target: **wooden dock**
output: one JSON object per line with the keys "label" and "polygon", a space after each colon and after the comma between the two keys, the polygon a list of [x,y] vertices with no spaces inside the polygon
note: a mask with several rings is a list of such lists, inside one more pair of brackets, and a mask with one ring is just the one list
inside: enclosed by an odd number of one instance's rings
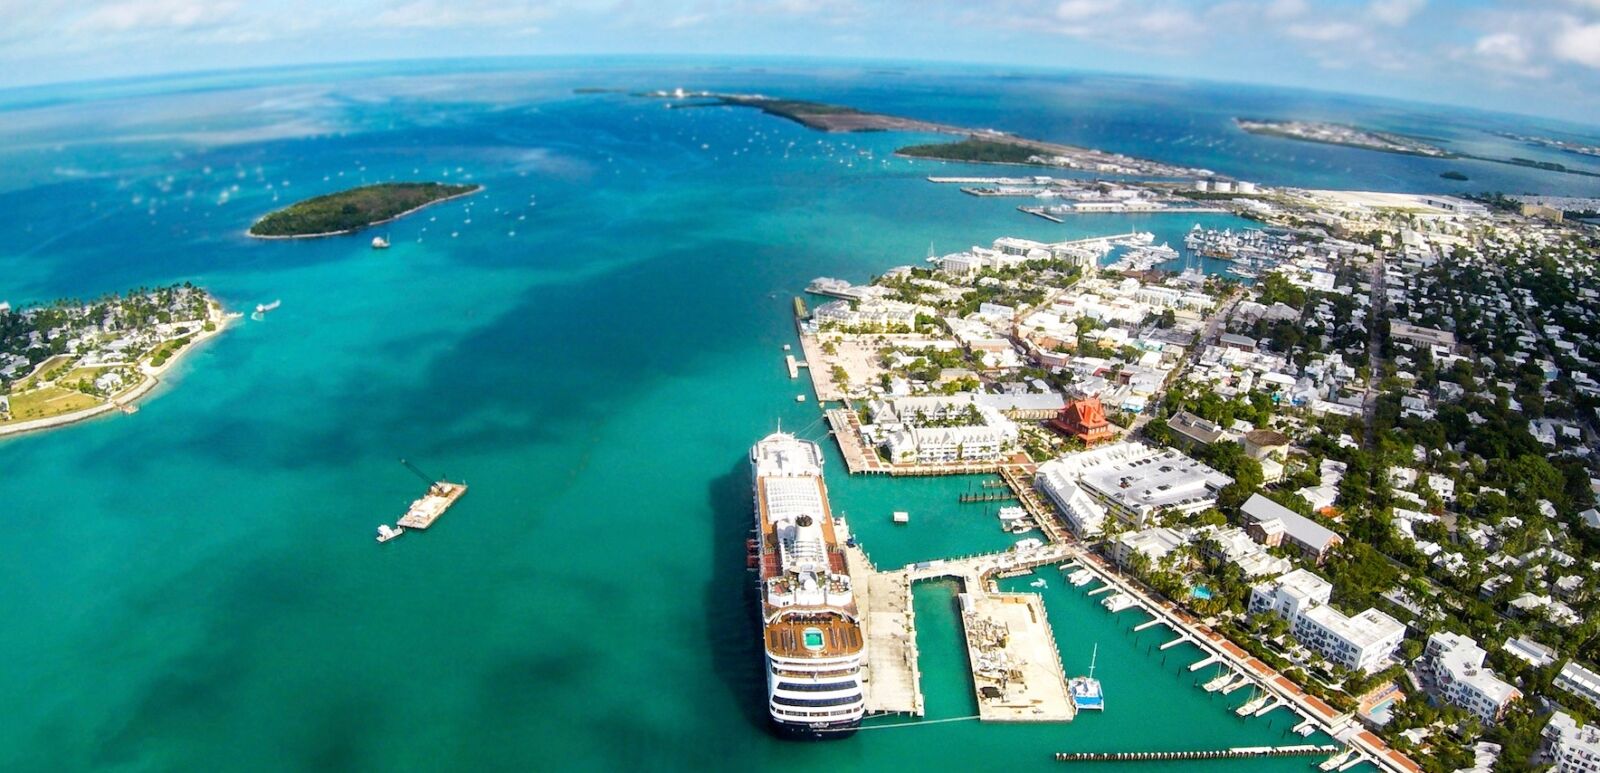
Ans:
{"label": "wooden dock", "polygon": [[404,516],[397,522],[402,528],[426,530],[467,491],[466,484],[448,482],[442,480],[434,483],[423,497],[413,502]]}
{"label": "wooden dock", "polygon": [[1240,747],[1218,750],[1171,751],[1149,752],[1064,752],[1055,754],[1056,761],[1067,762],[1167,761],[1259,758],[1332,755],[1339,752],[1341,747],[1330,745],[1298,745],[1279,747]]}

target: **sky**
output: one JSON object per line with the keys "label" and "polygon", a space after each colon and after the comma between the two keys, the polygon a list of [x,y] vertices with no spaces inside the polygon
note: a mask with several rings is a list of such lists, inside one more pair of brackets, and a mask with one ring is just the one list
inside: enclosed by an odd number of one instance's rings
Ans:
{"label": "sky", "polygon": [[0,88],[178,72],[333,62],[439,57],[617,54],[672,55],[752,55],[957,62],[1141,74],[1312,88],[1556,117],[1600,127],[1600,0],[0,0]]}

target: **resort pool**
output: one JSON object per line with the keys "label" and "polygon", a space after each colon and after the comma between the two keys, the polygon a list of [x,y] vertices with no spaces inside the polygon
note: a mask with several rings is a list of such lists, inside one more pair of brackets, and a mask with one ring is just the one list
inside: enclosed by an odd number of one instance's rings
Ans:
{"label": "resort pool", "polygon": [[1192,589],[1191,594],[1195,599],[1208,599],[1212,598],[1212,594],[1207,586],[1197,586]]}

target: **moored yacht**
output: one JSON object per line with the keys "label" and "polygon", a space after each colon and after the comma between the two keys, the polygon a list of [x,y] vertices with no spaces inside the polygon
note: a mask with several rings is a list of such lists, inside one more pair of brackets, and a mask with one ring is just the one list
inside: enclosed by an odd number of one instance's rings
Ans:
{"label": "moored yacht", "polygon": [[773,727],[783,735],[809,739],[842,738],[857,730],[866,706],[861,672],[865,646],[851,583],[836,526],[842,526],[831,513],[822,474],[823,455],[817,444],[779,431],[763,439],[751,449],[756,529],[752,559],[759,577],[760,609],[768,691],[768,709]]}

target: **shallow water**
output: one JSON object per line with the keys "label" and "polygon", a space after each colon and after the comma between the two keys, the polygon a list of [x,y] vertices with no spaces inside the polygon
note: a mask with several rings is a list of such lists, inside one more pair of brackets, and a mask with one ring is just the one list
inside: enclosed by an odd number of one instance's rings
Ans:
{"label": "shallow water", "polygon": [[[1015,202],[975,199],[921,177],[993,170],[890,158],[904,135],[824,135],[745,109],[664,110],[657,101],[571,94],[573,86],[702,87],[791,94],[1110,147],[1281,183],[1448,190],[1433,161],[1255,139],[1227,129],[1227,116],[1276,106],[1500,141],[1457,122],[1436,128],[1433,110],[1145,81],[727,68],[504,69],[401,66],[221,76],[33,92],[0,111],[0,296],[15,303],[189,280],[210,288],[232,309],[282,299],[263,322],[245,321],[185,360],[141,412],[0,442],[8,533],[0,545],[0,693],[13,697],[0,728],[0,766],[13,770],[640,768],[801,765],[948,770],[1051,766],[1055,750],[1207,747],[1278,741],[1286,719],[1238,720],[1181,670],[1186,648],[1150,653],[1161,632],[1128,633],[1138,613],[1109,616],[1047,570],[1045,595],[1069,671],[1080,672],[1095,641],[1110,710],[1065,726],[996,727],[967,722],[866,732],[845,743],[797,746],[763,732],[759,655],[745,596],[742,543],[749,526],[746,449],[779,422],[820,439],[815,405],[793,402],[806,385],[785,376],[781,346],[792,341],[789,300],[818,274],[857,278],[1005,235],[1053,239],[1140,228],[1176,244],[1196,216],[1085,217],[1061,226],[1014,212]],[[874,559],[887,566],[1010,545],[986,507],[954,503],[970,480],[846,479],[832,450],[830,488]],[[480,181],[488,189],[385,227],[395,247],[374,253],[365,238],[260,243],[241,236],[255,216],[295,199],[363,182],[418,178]],[[916,589],[930,717],[973,712],[949,585]],[[422,484],[396,462],[403,456],[433,474],[466,479],[472,492],[433,529],[378,547],[372,529],[397,517]],[[1484,179],[1569,193],[1585,178],[1477,167]],[[1229,769],[1304,770],[1307,762],[1278,759]],[[888,523],[894,509],[911,510],[910,526]]]}

